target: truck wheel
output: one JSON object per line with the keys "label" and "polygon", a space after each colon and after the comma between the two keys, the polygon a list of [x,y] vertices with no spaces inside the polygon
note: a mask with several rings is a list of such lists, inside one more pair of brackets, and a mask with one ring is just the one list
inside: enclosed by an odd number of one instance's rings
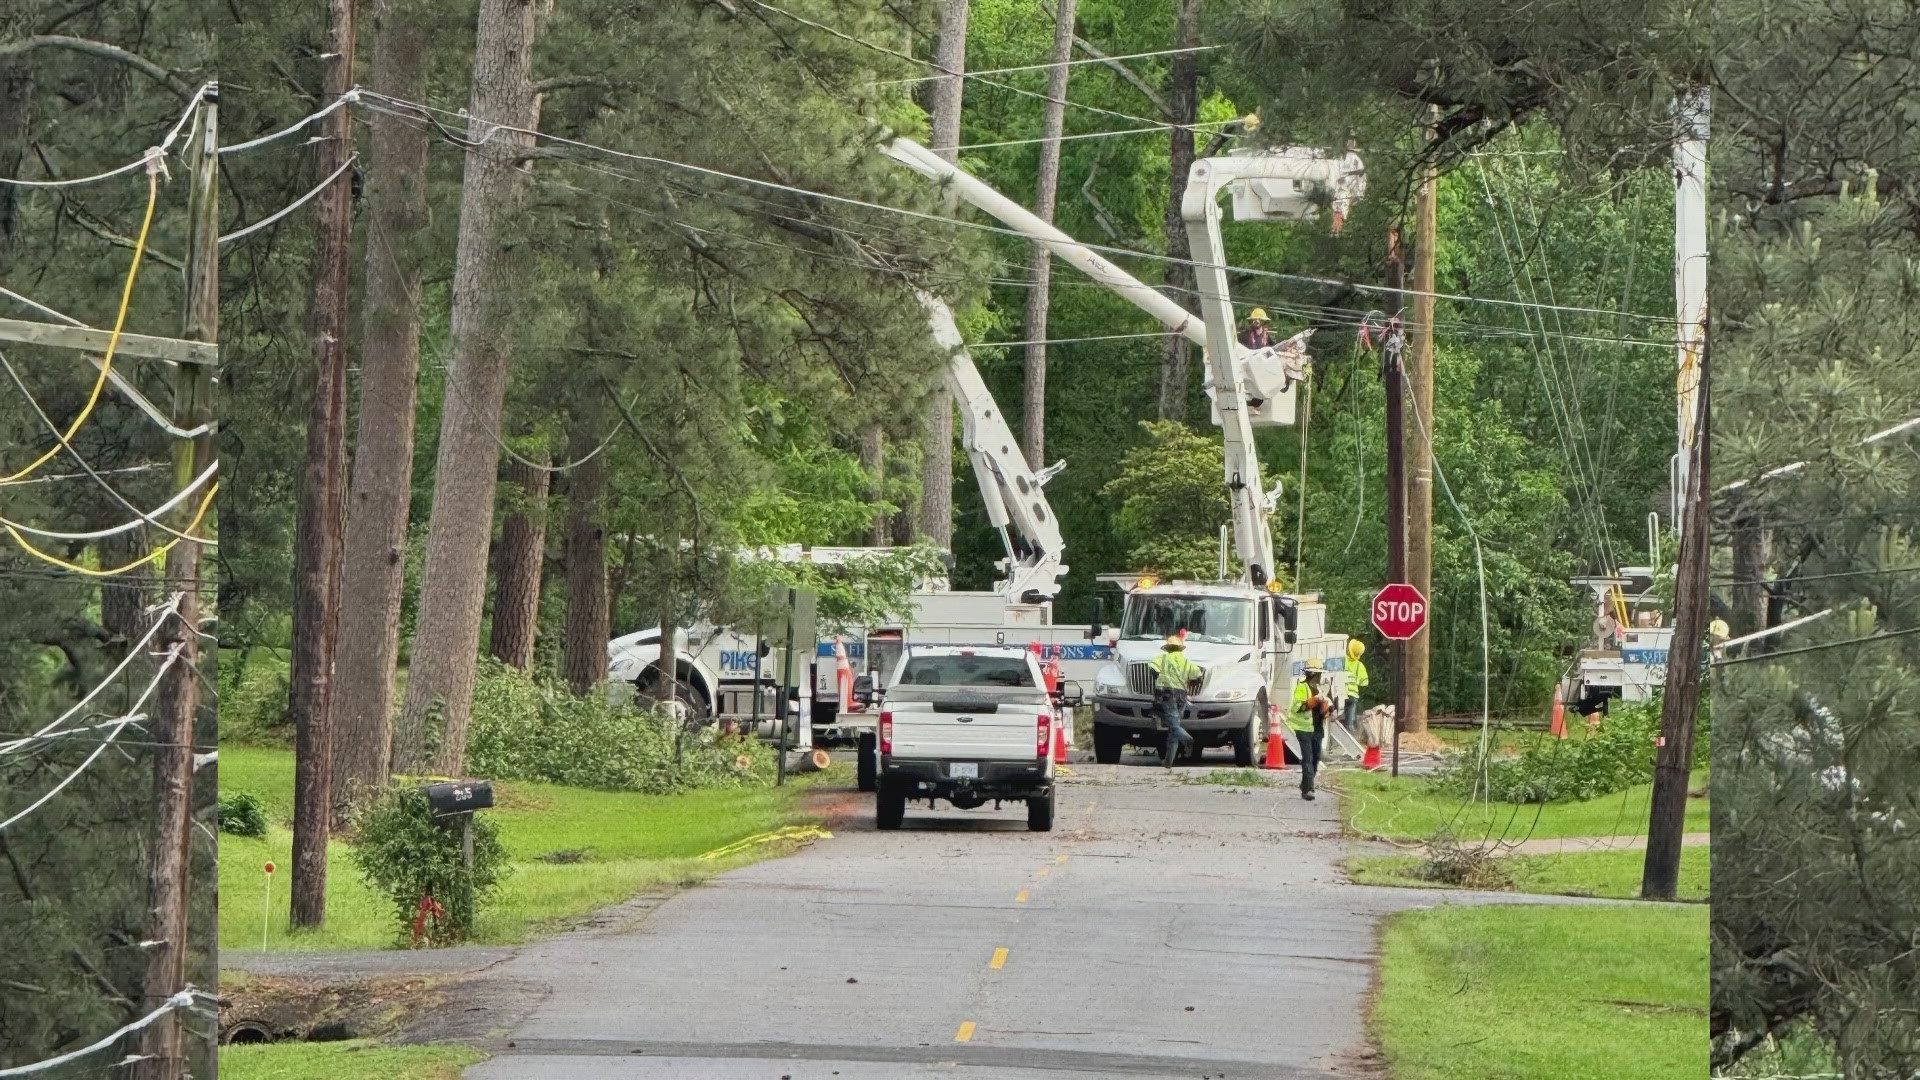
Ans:
{"label": "truck wheel", "polygon": [[1246,728],[1233,733],[1231,740],[1234,753],[1234,765],[1244,768],[1254,766],[1258,732],[1262,717],[1266,712],[1264,699],[1255,702],[1255,711]]}
{"label": "truck wheel", "polygon": [[1107,725],[1095,724],[1093,728],[1093,741],[1096,762],[1102,764],[1118,764],[1126,741],[1125,734]]}
{"label": "truck wheel", "polygon": [[1029,831],[1042,832],[1052,832],[1055,814],[1055,794],[1051,791],[1043,797],[1031,797],[1027,801]]}
{"label": "truck wheel", "polygon": [[906,804],[906,798],[904,794],[882,789],[876,796],[876,825],[879,830],[898,830],[903,823]]}
{"label": "truck wheel", "polygon": [[877,736],[872,733],[862,733],[859,737],[857,763],[858,790],[862,792],[874,792],[877,788]]}

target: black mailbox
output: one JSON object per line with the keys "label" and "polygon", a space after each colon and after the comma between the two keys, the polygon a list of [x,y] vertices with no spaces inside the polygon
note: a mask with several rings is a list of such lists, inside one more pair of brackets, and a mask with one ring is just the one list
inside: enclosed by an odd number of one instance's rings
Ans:
{"label": "black mailbox", "polygon": [[483,780],[462,780],[428,784],[424,788],[432,815],[438,817],[457,815],[492,807],[494,803],[491,782]]}

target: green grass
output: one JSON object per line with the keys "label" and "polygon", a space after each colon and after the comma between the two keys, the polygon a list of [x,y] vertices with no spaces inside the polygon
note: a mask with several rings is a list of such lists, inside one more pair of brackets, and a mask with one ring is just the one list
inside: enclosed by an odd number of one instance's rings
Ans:
{"label": "green grass", "polygon": [[[819,784],[850,784],[850,766],[836,765],[825,772],[799,777],[783,789],[719,789],[664,796],[582,790],[541,783],[496,783],[496,808],[484,812],[500,826],[501,840],[512,858],[513,872],[477,920],[476,941],[486,944],[516,943],[560,928],[578,917],[655,888],[690,884],[758,858],[759,849],[708,861],[698,857],[721,846],[803,819],[798,807],[799,794]],[[262,948],[263,905],[267,900],[264,862],[276,863],[266,948],[276,951],[382,948],[396,942],[397,920],[387,901],[363,884],[344,844],[330,844],[326,927],[288,934],[293,762],[289,751],[223,745],[219,764],[221,792],[248,791],[263,799],[272,825],[266,838],[221,837],[219,939],[222,948],[252,951]],[[554,863],[540,858],[555,852],[584,852],[578,862]]]}
{"label": "green grass", "polygon": [[228,1080],[455,1080],[463,1069],[487,1056],[468,1047],[445,1045],[390,1047],[359,1040],[327,1043],[289,1043],[222,1047],[219,1054],[219,1073]]}
{"label": "green grass", "polygon": [[1708,1075],[1708,910],[1703,906],[1605,908],[1502,905],[1470,908],[1451,906],[1393,916],[1383,939],[1380,985],[1372,1021],[1396,1080],[1665,1080]]}
{"label": "green grass", "polygon": [[[1616,794],[1584,802],[1556,802],[1541,806],[1498,803],[1465,805],[1458,795],[1438,790],[1428,778],[1416,776],[1391,777],[1385,772],[1342,770],[1331,773],[1329,786],[1341,792],[1341,811],[1349,828],[1363,835],[1424,840],[1443,830],[1470,841],[1489,836],[1506,839],[1628,835],[1644,832],[1649,818],[1651,784],[1638,785]],[[1685,829],[1689,832],[1709,832],[1709,799],[1688,799]],[[1706,783],[1706,772],[1695,771],[1689,784],[1696,790]]]}
{"label": "green grass", "polygon": [[[1504,857],[1500,861],[1513,878],[1515,892],[1629,899],[1638,897],[1645,852],[1631,850]],[[1346,868],[1351,879],[1359,885],[1442,888],[1447,886],[1413,876],[1423,861],[1415,856],[1360,857],[1348,861]],[[1709,896],[1709,848],[1702,846],[1683,848],[1677,896],[1684,901],[1706,901]]]}

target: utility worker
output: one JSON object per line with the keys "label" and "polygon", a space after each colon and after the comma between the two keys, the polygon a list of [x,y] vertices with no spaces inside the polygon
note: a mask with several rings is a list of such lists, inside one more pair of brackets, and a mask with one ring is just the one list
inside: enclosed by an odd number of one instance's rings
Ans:
{"label": "utility worker", "polygon": [[1360,694],[1369,684],[1369,673],[1361,658],[1365,650],[1365,644],[1357,639],[1350,639],[1347,649],[1347,673],[1343,706],[1343,720],[1349,731],[1353,731],[1359,708]]}
{"label": "utility worker", "polygon": [[1315,784],[1327,718],[1332,714],[1333,704],[1322,692],[1323,668],[1319,660],[1309,660],[1303,682],[1295,686],[1293,707],[1288,716],[1288,723],[1299,743],[1302,772],[1301,794],[1306,801],[1315,800]]}
{"label": "utility worker", "polygon": [[1267,313],[1262,308],[1254,308],[1250,314],[1247,328],[1240,335],[1240,344],[1251,350],[1265,349],[1274,343],[1269,329]]}
{"label": "utility worker", "polygon": [[1184,640],[1176,634],[1165,639],[1161,653],[1148,666],[1155,676],[1154,699],[1156,708],[1167,725],[1167,742],[1163,760],[1165,767],[1170,768],[1182,748],[1191,749],[1193,740],[1180,724],[1191,694],[1199,689],[1203,671],[1184,655]]}

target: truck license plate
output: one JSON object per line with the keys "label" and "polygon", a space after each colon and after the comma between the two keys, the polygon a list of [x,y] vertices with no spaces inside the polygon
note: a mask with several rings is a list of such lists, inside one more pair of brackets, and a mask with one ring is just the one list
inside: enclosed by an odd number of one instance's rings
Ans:
{"label": "truck license plate", "polygon": [[978,763],[952,763],[950,767],[950,777],[957,779],[978,779]]}

